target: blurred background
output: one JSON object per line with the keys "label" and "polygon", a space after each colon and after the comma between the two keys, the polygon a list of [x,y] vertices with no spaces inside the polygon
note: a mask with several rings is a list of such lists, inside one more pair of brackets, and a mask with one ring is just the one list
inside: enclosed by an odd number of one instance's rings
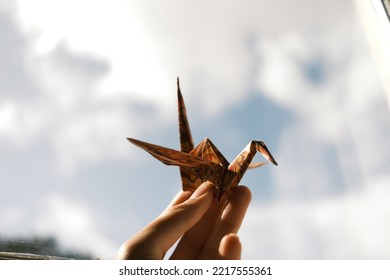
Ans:
{"label": "blurred background", "polygon": [[179,76],[195,144],[208,136],[230,162],[253,139],[264,141],[279,163],[279,168],[271,165],[248,171],[241,182],[251,188],[254,197],[240,231],[244,259],[390,259],[390,113],[379,69],[374,60],[355,1],[347,0],[202,1],[88,0],[14,0],[0,0],[0,244],[4,250],[13,250],[6,244],[35,244],[37,248],[55,245],[59,251],[78,252],[80,257],[113,259],[120,244],[158,215],[181,188],[178,168],[164,165],[127,141],[127,136],[179,150],[175,77]]}

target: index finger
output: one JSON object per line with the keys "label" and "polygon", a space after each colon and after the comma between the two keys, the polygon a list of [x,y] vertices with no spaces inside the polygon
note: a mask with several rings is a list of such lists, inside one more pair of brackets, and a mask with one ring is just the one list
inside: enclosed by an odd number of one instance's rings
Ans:
{"label": "index finger", "polygon": [[214,185],[209,182],[205,182],[193,193],[189,199],[166,210],[155,220],[148,225],[133,237],[128,240],[121,248],[121,258],[132,259],[139,259],[154,258],[161,259],[168,249],[187,231],[198,222],[208,209],[213,198],[213,191]]}

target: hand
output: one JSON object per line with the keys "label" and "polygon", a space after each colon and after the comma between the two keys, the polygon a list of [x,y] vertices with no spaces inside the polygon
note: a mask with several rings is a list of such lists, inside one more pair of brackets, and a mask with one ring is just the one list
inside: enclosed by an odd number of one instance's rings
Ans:
{"label": "hand", "polygon": [[124,243],[119,250],[117,257],[119,259],[162,259],[169,248],[173,246],[176,241],[181,238],[170,259],[240,259],[241,255],[241,244],[236,234],[240,227],[251,199],[251,192],[247,187],[239,186],[233,189],[233,192],[229,200],[225,197],[221,202],[217,201],[214,194],[215,190],[214,185],[209,182],[205,182],[193,193],[186,191],[181,191],[173,200],[165,211],[153,221],[139,232]]}

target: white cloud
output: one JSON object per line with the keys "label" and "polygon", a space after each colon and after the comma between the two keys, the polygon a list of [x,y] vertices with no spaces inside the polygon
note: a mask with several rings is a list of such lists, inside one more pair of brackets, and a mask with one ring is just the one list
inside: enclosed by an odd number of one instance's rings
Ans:
{"label": "white cloud", "polygon": [[15,230],[21,226],[19,225],[23,224],[23,222],[27,220],[26,217],[27,216],[25,210],[17,206],[13,205],[13,206],[2,207],[0,210],[0,215],[2,223],[1,234],[2,236],[9,235],[19,235],[21,231]]}
{"label": "white cloud", "polygon": [[35,114],[35,110],[31,108],[31,104],[24,102],[19,102],[15,100],[9,100],[4,100],[0,106],[0,138],[5,140],[9,143],[7,144],[16,145],[20,147],[25,147],[30,141],[36,137],[41,130],[43,123],[39,115]]}
{"label": "white cloud", "polygon": [[[164,101],[160,94],[170,87],[165,81],[164,69],[161,69],[155,46],[150,40],[149,35],[145,28],[144,19],[139,16],[136,3],[129,1],[81,1],[53,1],[39,0],[33,4],[29,1],[19,0],[19,21],[24,31],[35,39],[34,50],[38,55],[45,56],[58,46],[61,42],[66,41],[72,51],[92,54],[108,61],[112,65],[112,69],[101,83],[101,90],[111,94],[117,92],[130,91],[139,97],[157,98],[162,105]],[[176,75],[172,75],[171,79],[174,83]]]}
{"label": "white cloud", "polygon": [[296,200],[287,202],[283,200],[251,205],[240,232],[241,239],[243,243],[243,258],[248,259],[370,259],[388,259],[390,255],[390,241],[388,237],[390,233],[390,209],[387,199],[390,195],[389,180],[385,178],[372,184],[370,188],[343,196],[332,196],[311,200]]}
{"label": "white cloud", "polygon": [[40,202],[38,217],[35,218],[32,227],[35,233],[45,236],[55,236],[62,247],[77,250],[81,250],[94,255],[100,258],[114,258],[116,253],[117,247],[111,240],[103,235],[99,229],[96,218],[88,207],[81,203],[76,202],[74,198],[70,199],[58,194],[52,193],[48,193]]}
{"label": "white cloud", "polygon": [[[26,86],[24,95],[6,97],[0,105],[0,140],[6,140],[8,145],[18,145],[25,148],[34,144],[38,141],[44,141],[48,153],[53,151],[57,158],[57,165],[67,172],[72,173],[85,164],[119,158],[128,157],[128,145],[126,139],[130,134],[139,135],[153,128],[156,116],[162,125],[172,114],[161,114],[158,105],[155,109],[153,104],[129,93],[107,95],[98,90],[98,86],[108,67],[104,61],[95,56],[88,54],[72,52],[67,44],[62,43],[45,55],[38,56],[26,50],[26,60],[21,62],[34,88]],[[144,113],[142,106],[147,109]],[[175,85],[175,79],[171,84]]]}

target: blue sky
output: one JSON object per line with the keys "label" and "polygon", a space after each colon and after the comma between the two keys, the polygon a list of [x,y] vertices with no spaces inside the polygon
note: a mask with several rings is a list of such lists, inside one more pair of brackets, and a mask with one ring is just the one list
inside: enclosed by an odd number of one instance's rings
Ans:
{"label": "blue sky", "polygon": [[252,189],[253,199],[240,232],[246,259],[295,259],[390,258],[390,172],[390,114],[378,73],[352,1],[280,1],[126,1],[74,1],[17,0],[0,2],[0,179],[0,236],[13,237],[36,235],[55,235],[62,246],[90,252],[101,258],[113,258],[121,243],[159,214],[181,187],[178,168],[165,166],[127,141],[126,136],[173,148],[179,148],[177,124],[176,77],[180,78],[195,143],[208,136],[230,162],[253,139],[265,141],[278,162],[280,167],[268,166],[248,171],[241,182]]}

